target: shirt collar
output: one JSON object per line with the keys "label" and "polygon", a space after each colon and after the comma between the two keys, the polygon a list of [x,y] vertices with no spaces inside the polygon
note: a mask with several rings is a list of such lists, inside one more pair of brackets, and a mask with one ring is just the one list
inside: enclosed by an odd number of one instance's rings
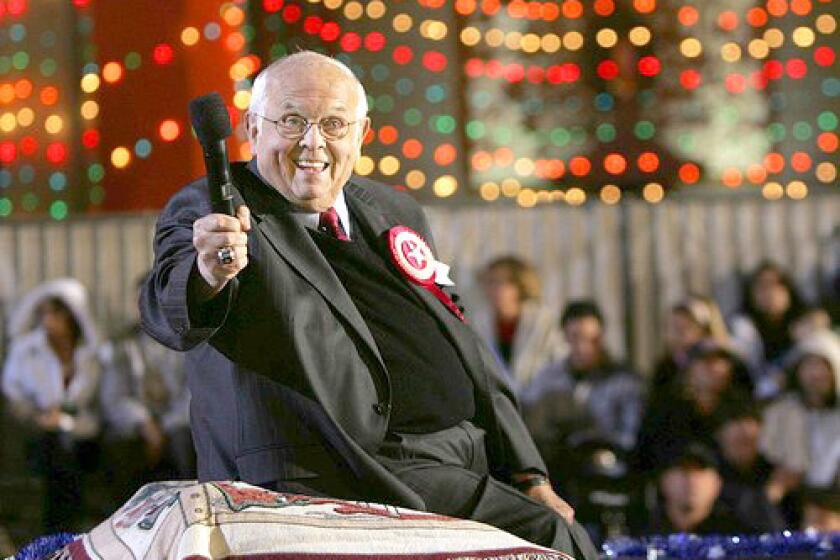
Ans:
{"label": "shirt collar", "polygon": [[[350,216],[343,189],[339,193],[333,205],[337,213],[342,227],[348,238],[352,238],[351,225]],[[296,211],[292,213],[296,219],[304,226],[313,229],[317,229],[319,224],[319,212],[314,212]]]}

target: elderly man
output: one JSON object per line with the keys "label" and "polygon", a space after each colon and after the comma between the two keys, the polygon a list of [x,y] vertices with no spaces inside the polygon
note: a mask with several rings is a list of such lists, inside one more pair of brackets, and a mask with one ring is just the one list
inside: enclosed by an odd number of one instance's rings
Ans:
{"label": "elderly man", "polygon": [[370,124],[363,87],[343,64],[314,52],[300,52],[274,62],[256,78],[246,123],[254,159],[231,166],[238,194],[236,218],[212,213],[204,179],[177,192],[160,216],[155,239],[156,263],[141,298],[143,325],[151,335],[170,347],[186,351],[192,400],[191,414],[200,480],[239,479],[280,491],[379,501],[487,522],[531,541],[593,559],[597,554],[568,507],[550,488],[543,463],[518,414],[514,399],[495,371],[494,359],[464,320],[442,263],[435,260],[430,232],[420,207],[409,196],[351,174]]}

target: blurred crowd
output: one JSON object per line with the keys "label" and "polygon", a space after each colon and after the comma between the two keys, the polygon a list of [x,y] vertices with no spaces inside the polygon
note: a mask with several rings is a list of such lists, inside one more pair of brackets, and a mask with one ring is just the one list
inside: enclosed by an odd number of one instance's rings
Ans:
{"label": "blurred crowd", "polygon": [[154,480],[195,478],[195,459],[189,427],[189,397],[182,355],[161,346],[140,330],[138,317],[110,338],[102,338],[93,318],[86,289],[75,279],[63,278],[44,283],[25,296],[16,306],[9,322],[10,339],[2,374],[2,387],[6,409],[24,449],[25,471],[42,481],[42,533],[86,529],[127,500],[143,483]]}
{"label": "blurred crowd", "polygon": [[[529,264],[513,256],[493,260],[478,275],[485,302],[471,311],[470,321],[493,349],[508,380],[519,396],[524,418],[548,464],[553,485],[576,509],[578,517],[597,540],[620,535],[677,532],[716,533],[760,532],[809,527],[840,531],[840,342],[828,310],[804,302],[785,271],[772,263],[762,264],[746,279],[741,310],[725,318],[713,299],[699,294],[674,304],[663,321],[662,354],[652,371],[640,373],[606,349],[606,331],[620,326],[607,324],[596,300],[569,301],[560,314],[541,303],[539,277]],[[189,398],[182,356],[157,344],[140,330],[137,318],[104,339],[93,319],[85,288],[73,279],[56,279],[40,286],[19,301],[9,322],[10,340],[1,379],[6,408],[25,446],[26,470],[43,483],[43,532],[84,529],[89,495],[106,496],[106,508],[122,504],[144,481],[193,478],[196,470],[189,428]]]}
{"label": "blurred crowd", "polygon": [[697,294],[673,305],[664,319],[661,356],[651,372],[638,372],[611,354],[605,343],[608,326],[596,301],[570,301],[557,319],[539,302],[539,280],[531,265],[512,256],[493,260],[480,274],[487,307],[476,315],[476,325],[492,347],[520,397],[526,422],[543,454],[558,492],[572,502],[579,518],[597,540],[620,535],[680,532],[709,533],[753,533],[805,527],[840,531],[840,406],[840,342],[827,309],[804,302],[784,269],[770,262],[761,264],[744,282],[741,309],[726,320],[713,298]]}

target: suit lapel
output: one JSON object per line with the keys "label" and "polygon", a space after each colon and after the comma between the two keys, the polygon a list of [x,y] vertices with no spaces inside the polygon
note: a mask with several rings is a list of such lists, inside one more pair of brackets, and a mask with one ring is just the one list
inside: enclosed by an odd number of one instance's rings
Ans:
{"label": "suit lapel", "polygon": [[275,193],[267,192],[268,188],[254,175],[249,187],[243,194],[257,226],[277,253],[318,291],[343,319],[354,328],[384,369],[384,363],[370,331],[346,290],[324,256],[305,229],[292,215],[290,204]]}
{"label": "suit lapel", "polygon": [[[456,347],[467,371],[472,375],[474,382],[482,388],[486,387],[481,357],[470,328],[453,315],[429,290],[405,279],[405,281],[424,303],[427,308],[438,320]],[[391,228],[398,225],[407,225],[383,212],[369,192],[365,189],[351,182],[345,189],[345,196],[351,211],[355,215],[360,226],[371,235],[370,239],[381,240],[386,232]],[[379,251],[385,251],[383,243],[375,243],[374,248]],[[390,262],[391,255],[379,253]],[[479,367],[478,372],[473,368]]]}

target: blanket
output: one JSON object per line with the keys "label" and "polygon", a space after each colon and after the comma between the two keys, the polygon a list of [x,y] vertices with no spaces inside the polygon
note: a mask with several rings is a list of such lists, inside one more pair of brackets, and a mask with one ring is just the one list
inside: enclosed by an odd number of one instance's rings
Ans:
{"label": "blanket", "polygon": [[224,481],[198,484],[190,481],[152,483],[145,485],[118,511],[92,530],[64,547],[56,557],[62,560],[137,559],[206,560],[227,558],[270,560],[325,558],[362,560],[415,558],[433,560],[570,560],[568,555],[538,546],[485,524],[386,505],[273,492],[241,482]]}

